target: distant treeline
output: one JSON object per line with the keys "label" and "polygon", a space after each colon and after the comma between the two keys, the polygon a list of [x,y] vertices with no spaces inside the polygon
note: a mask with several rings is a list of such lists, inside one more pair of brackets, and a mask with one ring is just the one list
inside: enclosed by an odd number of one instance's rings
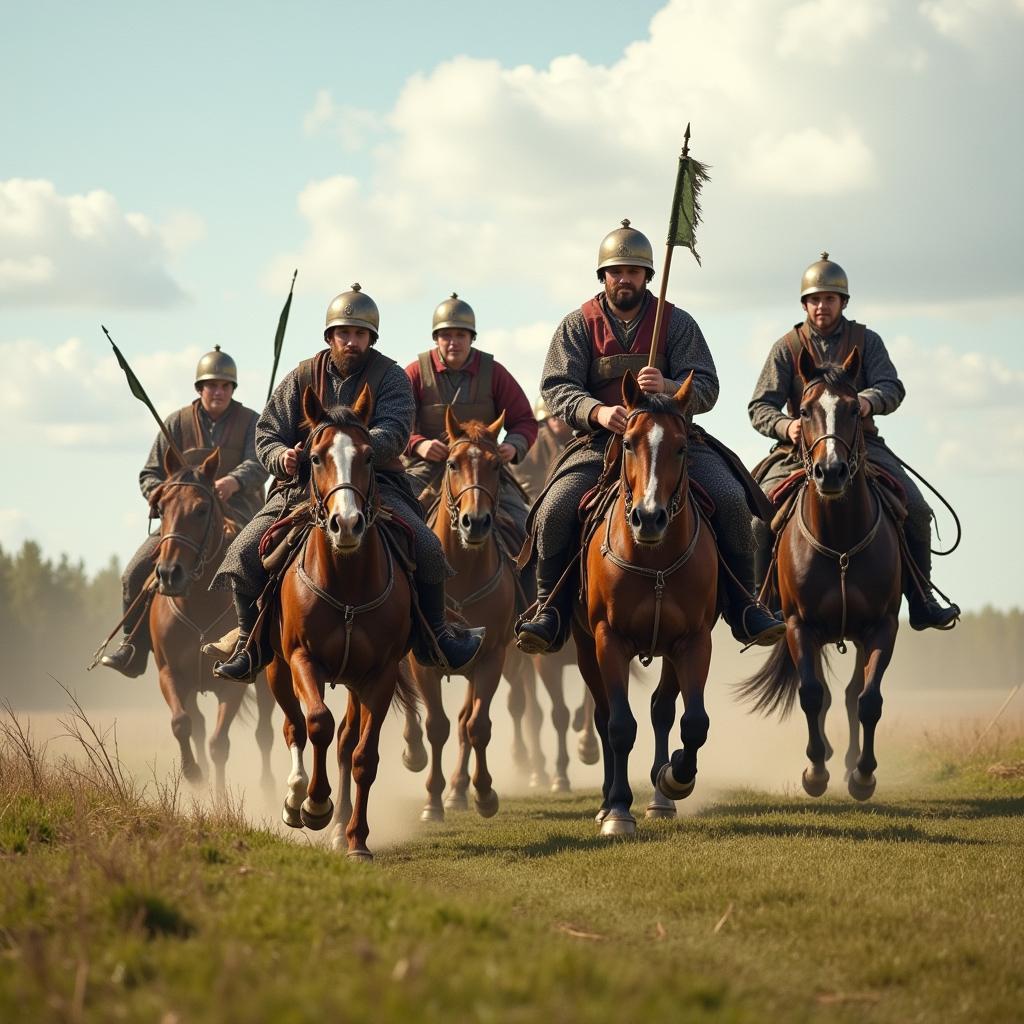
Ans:
{"label": "distant treeline", "polygon": [[[96,647],[120,618],[120,568],[116,557],[91,578],[80,561],[44,559],[39,545],[27,540],[16,554],[0,549],[0,694],[21,709],[65,706],[66,699],[52,677],[75,689],[84,704],[133,704],[151,698],[156,691],[152,662],[147,677],[132,681],[101,667],[88,674],[84,671]],[[922,689],[977,689],[1008,688],[1021,680],[1024,665],[1024,612],[1017,609],[1005,612],[989,608],[967,614],[950,634],[915,633],[903,622],[899,633],[894,660],[887,677],[892,685]],[[722,628],[716,631],[713,678],[723,682],[751,673],[753,651],[741,657]],[[848,672],[848,658],[832,661],[841,672]]]}

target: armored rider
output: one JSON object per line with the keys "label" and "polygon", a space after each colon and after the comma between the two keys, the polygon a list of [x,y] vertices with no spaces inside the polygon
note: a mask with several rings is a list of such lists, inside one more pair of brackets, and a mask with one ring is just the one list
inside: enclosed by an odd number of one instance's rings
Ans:
{"label": "armored rider", "polygon": [[[761,465],[757,478],[766,494],[787,477],[802,468],[799,452],[800,424],[799,414],[803,384],[796,368],[801,347],[806,347],[818,362],[842,363],[855,347],[860,349],[861,367],[856,383],[869,461],[897,479],[905,491],[907,511],[904,528],[909,553],[927,580],[931,576],[931,510],[919,489],[878,432],[875,417],[895,412],[905,398],[905,389],[879,334],[844,316],[850,296],[847,274],[825,251],[819,260],[809,266],[802,277],[800,298],[806,317],[772,345],[747,409],[755,430],[777,442],[770,456]],[[913,629],[948,628],[959,615],[959,607],[940,605],[929,587],[918,588],[910,571],[904,571],[904,592],[908,599],[910,624]],[[758,548],[758,576],[762,580],[770,562],[773,536],[766,523],[754,521],[754,533]]]}
{"label": "armored rider", "polygon": [[[425,495],[438,493],[449,451],[445,431],[445,409],[449,406],[460,421],[475,420],[490,424],[505,412],[505,434],[498,452],[505,465],[520,463],[537,438],[537,428],[527,397],[510,372],[489,353],[475,348],[476,322],[473,308],[454,292],[434,310],[432,329],[434,348],[421,354],[405,370],[411,382],[416,404],[416,418],[405,461],[414,491],[421,500]],[[508,480],[501,481],[498,497],[498,506],[515,524],[524,537],[528,508],[518,488]]]}
{"label": "armored rider", "polygon": [[572,430],[565,421],[551,414],[543,395],[539,395],[534,404],[533,411],[538,430],[537,440],[523,460],[517,464],[514,470],[515,476],[524,487],[532,500],[536,500],[542,491],[549,471],[558,456],[572,438]]}
{"label": "armored rider", "polygon": [[[568,423],[584,442],[560,463],[535,509],[535,540],[537,551],[538,609],[532,620],[521,623],[517,634],[521,647],[530,653],[554,650],[563,639],[574,587],[564,586],[549,600],[556,584],[580,548],[578,508],[583,495],[596,484],[603,467],[603,452],[611,433],[624,433],[628,415],[621,403],[621,382],[628,368],[646,393],[674,393],[690,371],[694,371],[692,413],[704,413],[714,406],[720,388],[714,362],[699,326],[688,313],[667,303],[655,365],[647,367],[657,303],[646,287],[654,274],[653,251],[649,240],[625,220],[600,243],[596,273],[604,289],[566,316],[553,334],[540,385],[549,408]],[[751,512],[743,483],[716,448],[694,436],[690,449],[689,476],[711,494],[717,508],[714,524],[722,557],[736,579],[723,572],[726,617],[736,638],[745,643],[771,644],[785,627],[752,599],[754,545],[750,527]]]}
{"label": "armored rider", "polygon": [[[233,542],[211,587],[233,590],[240,631],[233,657],[215,668],[216,676],[251,682],[265,657],[258,644],[246,644],[258,614],[256,602],[268,579],[259,554],[259,542],[268,528],[309,498],[299,472],[309,428],[303,425],[302,396],[307,386],[313,387],[325,408],[354,404],[364,385],[368,385],[375,399],[369,430],[381,502],[395,511],[409,527],[414,539],[417,600],[443,656],[453,670],[464,668],[474,659],[482,641],[483,630],[466,630],[448,625],[445,620],[445,579],[451,572],[436,536],[427,528],[398,458],[407,446],[415,411],[412,387],[400,366],[375,348],[379,335],[379,311],[375,302],[356,285],[335,297],[327,308],[324,341],[329,346],[288,373],[275,390],[256,427],[256,448],[260,461],[280,483],[264,507]],[[433,645],[420,636],[414,650],[421,662],[438,663]]]}
{"label": "armored rider", "polygon": [[[179,449],[191,465],[199,465],[215,447],[220,449],[219,476],[214,485],[216,493],[226,506],[229,516],[241,526],[249,522],[264,503],[263,487],[268,476],[256,456],[255,437],[258,413],[238,403],[233,397],[238,381],[235,361],[217,345],[200,359],[196,371],[194,386],[199,395],[192,403],[171,415],[165,422]],[[102,658],[101,663],[131,677],[141,675],[145,670],[151,645],[147,620],[139,621],[147,606],[141,602],[123,624],[125,638],[115,652]],[[154,535],[147,538],[127,565],[122,578],[123,611],[127,613],[138,597],[153,570],[159,537]],[[145,499],[166,477],[164,460],[169,446],[165,434],[159,432],[139,476],[140,488]]]}

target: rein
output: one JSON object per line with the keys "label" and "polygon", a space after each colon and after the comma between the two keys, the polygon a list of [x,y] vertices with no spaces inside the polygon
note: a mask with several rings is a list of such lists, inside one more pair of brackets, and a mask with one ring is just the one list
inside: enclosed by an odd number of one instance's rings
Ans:
{"label": "rein", "polygon": [[[361,502],[368,529],[375,522],[380,510],[376,473],[371,470],[369,487],[365,493],[352,483],[344,482],[333,487],[325,494],[321,494],[317,485],[314,472],[310,472],[310,484],[312,495],[310,502],[311,515],[314,525],[325,531],[327,527],[327,502],[335,493],[345,490],[351,490]],[[311,433],[307,441],[307,446],[310,450],[314,442],[324,431],[337,425],[326,422],[318,425]],[[351,424],[343,428],[337,427],[336,429],[356,429],[364,435],[369,442],[370,436],[368,430],[360,425]]]}
{"label": "rein", "polygon": [[[686,452],[677,482],[670,498],[668,511],[669,523],[675,520],[681,509],[683,484],[688,465],[688,451]],[[620,464],[620,485],[623,496],[624,513],[627,523],[633,507],[633,493],[626,480],[625,473],[625,451],[622,452]],[[637,416],[643,413],[651,414],[651,410],[645,409],[635,409],[627,415],[627,423]],[[682,421],[686,425],[685,417],[678,413],[670,413]],[[666,410],[659,413],[665,414]]]}
{"label": "rein", "polygon": [[[172,539],[178,541],[196,553],[196,561],[189,577],[195,582],[204,574],[207,564],[221,552],[224,544],[223,530],[219,531],[219,541],[215,550],[211,554],[206,554],[206,546],[213,528],[214,516],[210,515],[207,520],[206,527],[202,538],[198,543],[186,534],[174,532],[160,535],[154,559],[164,543]],[[198,489],[211,499],[212,504],[220,510],[222,523],[224,519],[223,510],[215,491],[207,485],[196,480],[169,480],[160,484],[161,488],[178,487],[192,487]]]}
{"label": "rein", "polygon": [[[817,446],[823,441],[832,440],[840,442],[846,450],[850,472],[851,481],[861,468],[861,457],[865,450],[862,420],[858,414],[855,433],[852,443],[839,435],[832,433],[821,434],[808,447],[804,442],[801,430],[801,455],[805,476],[810,481],[813,477],[813,468],[812,455]],[[806,384],[802,392],[803,396],[810,388],[824,382],[815,378]]]}

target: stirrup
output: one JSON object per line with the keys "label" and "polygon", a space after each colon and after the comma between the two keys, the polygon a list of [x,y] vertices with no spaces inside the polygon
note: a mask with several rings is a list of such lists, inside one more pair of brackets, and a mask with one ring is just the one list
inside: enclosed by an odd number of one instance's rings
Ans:
{"label": "stirrup", "polygon": [[[261,667],[258,657],[254,657],[249,645],[249,637],[240,633],[233,656],[226,661],[219,661],[214,664],[213,673],[214,677],[250,684],[254,682],[255,678]],[[247,664],[243,673],[241,665],[237,674],[228,674],[222,670],[244,656]]]}
{"label": "stirrup", "polygon": [[[776,642],[786,634],[786,625],[772,614],[769,610],[756,601],[743,606],[738,629],[730,623],[732,634],[737,641],[745,645],[744,650],[754,646],[774,646]],[[759,611],[772,620],[774,625],[754,634],[747,625],[747,613],[752,609]],[[742,632],[742,636],[737,635],[737,631]]]}
{"label": "stirrup", "polygon": [[[522,621],[516,626],[516,646],[527,655],[550,653],[562,632],[562,619],[559,609],[553,604],[547,603],[543,608],[539,608],[531,619]],[[537,619],[542,615],[550,613],[555,616],[556,624],[553,634],[546,642],[538,633],[530,631],[526,627],[536,624]]]}
{"label": "stirrup", "polygon": [[201,649],[203,654],[220,658],[222,660],[230,660],[236,649],[241,631],[237,626],[217,640],[203,645]]}

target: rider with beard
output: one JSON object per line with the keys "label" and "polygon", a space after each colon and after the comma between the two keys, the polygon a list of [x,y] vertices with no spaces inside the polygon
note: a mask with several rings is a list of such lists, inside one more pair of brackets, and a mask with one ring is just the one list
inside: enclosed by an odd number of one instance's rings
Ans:
{"label": "rider with beard", "polygon": [[[398,364],[374,348],[380,331],[377,304],[356,285],[334,298],[327,310],[324,340],[329,347],[299,364],[276,388],[256,427],[256,448],[260,460],[279,482],[263,509],[233,542],[211,587],[233,590],[240,632],[233,655],[214,670],[219,677],[251,682],[269,653],[246,645],[258,614],[256,601],[269,579],[259,554],[259,542],[269,527],[308,500],[307,475],[300,472],[309,428],[303,424],[302,397],[307,386],[313,387],[325,409],[354,405],[364,385],[368,385],[375,399],[369,431],[381,504],[393,509],[408,526],[413,537],[416,567],[415,582],[419,606],[449,667],[462,670],[477,656],[484,630],[463,630],[445,622],[445,579],[451,572],[437,538],[425,525],[419,505],[407,483],[399,457],[407,446],[416,408],[409,379]],[[414,651],[420,662],[441,666],[429,638],[414,635]]]}
{"label": "rider with beard", "polygon": [[[553,599],[547,600],[580,547],[578,508],[583,495],[597,483],[603,466],[603,452],[612,433],[624,433],[628,415],[621,403],[622,378],[631,369],[643,392],[673,394],[693,370],[691,414],[710,411],[718,397],[719,385],[714,362],[700,328],[689,314],[666,303],[663,328],[654,366],[648,366],[657,303],[646,287],[654,274],[653,251],[648,239],[624,220],[621,227],[607,234],[599,248],[597,274],[604,290],[564,317],[550,343],[541,381],[542,394],[552,412],[566,421],[585,442],[558,465],[546,492],[535,506],[534,536],[537,555],[538,609],[532,620],[521,623],[516,633],[521,647],[529,653],[555,651],[564,642],[575,584],[564,585]],[[689,475],[709,492],[717,507],[713,521],[720,551],[731,573],[721,573],[725,597],[725,614],[734,636],[743,643],[772,644],[785,627],[752,599],[754,548],[746,489],[720,452],[694,435],[690,446]]]}

